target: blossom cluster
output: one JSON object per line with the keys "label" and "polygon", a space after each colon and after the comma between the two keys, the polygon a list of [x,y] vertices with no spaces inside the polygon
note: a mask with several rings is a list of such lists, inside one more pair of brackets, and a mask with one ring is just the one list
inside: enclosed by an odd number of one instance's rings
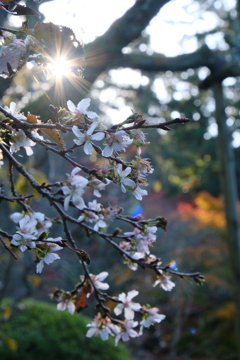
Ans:
{"label": "blossom cluster", "polygon": [[43,213],[37,212],[26,214],[16,212],[10,216],[11,220],[19,224],[16,232],[12,237],[11,244],[19,248],[23,252],[28,249],[35,249],[36,251],[37,266],[36,269],[37,273],[41,273],[44,266],[44,263],[48,265],[56,260],[61,258],[54,252],[57,251],[62,250],[62,247],[57,244],[57,242],[61,242],[62,238],[61,237],[53,238],[47,238],[48,230],[52,226],[52,222],[49,218],[48,220]]}
{"label": "blossom cluster", "polygon": [[[17,225],[14,235],[3,234],[10,240],[11,247],[10,252],[16,256],[12,250],[17,248],[22,252],[28,250],[36,253],[36,273],[41,273],[45,264],[49,265],[60,258],[57,252],[65,248],[75,253],[83,267],[84,275],[79,275],[79,283],[71,290],[56,289],[51,298],[58,300],[57,308],[60,312],[66,309],[72,314],[81,311],[88,306],[87,301],[90,296],[95,296],[100,311],[90,324],[86,336],[99,335],[102,340],[107,340],[109,336],[115,336],[115,343],[140,336],[145,328],[162,321],[165,317],[158,308],[134,302],[133,298],[138,295],[138,291],[134,290],[111,297],[108,293],[109,287],[105,280],[109,273],[104,271],[97,275],[91,274],[88,268],[90,257],[84,250],[78,248],[69,228],[69,222],[84,229],[89,237],[94,234],[99,236],[116,249],[129,269],[136,271],[139,265],[154,271],[155,277],[154,287],[158,285],[165,291],[171,291],[175,285],[171,280],[171,274],[177,275],[177,271],[171,270],[168,266],[164,267],[158,257],[150,252],[157,239],[158,227],[166,230],[167,220],[162,217],[145,221],[142,216],[134,218],[128,215],[122,215],[123,209],[99,201],[103,191],[117,185],[124,194],[132,193],[137,200],[141,201],[146,194],[147,176],[152,173],[153,169],[148,159],[141,157],[142,149],[148,145],[145,134],[140,130],[145,121],[142,115],[134,114],[120,124],[108,128],[100,122],[99,117],[95,112],[89,111],[90,99],[83,99],[75,106],[71,100],[67,100],[67,109],[54,108],[56,126],[52,123],[43,124],[36,115],[23,115],[15,103],[11,102],[10,106],[0,109],[7,116],[2,122],[5,130],[1,130],[0,153],[0,167],[6,158],[27,180],[40,195],[45,197],[51,206],[53,205],[57,213],[56,219],[50,219],[43,213],[34,211],[31,207],[31,198],[35,195],[17,194],[10,175],[13,197],[8,201],[16,201],[22,208],[22,212],[15,212],[9,217]],[[18,161],[14,154],[24,147],[27,156],[31,156],[36,143],[62,157],[74,166],[66,178],[53,184],[39,184]],[[87,156],[91,156],[95,153],[102,157],[101,162],[93,169],[89,169],[72,159],[68,153],[77,150],[81,147]],[[130,231],[121,232],[119,227],[109,234],[108,225],[116,219],[131,227]],[[60,136],[59,129],[72,134],[72,144],[71,149],[65,150]],[[63,224],[66,240],[61,236],[51,237],[50,233],[53,222]],[[128,162],[118,155],[130,147],[135,150],[135,157]],[[105,304],[106,300],[114,302],[113,316]],[[51,142],[38,134],[46,134],[51,138]],[[95,143],[102,141],[102,147]],[[55,150],[58,144],[62,150]],[[16,46],[22,46],[21,43],[16,42]],[[196,275],[196,281],[202,280]],[[52,191],[55,186],[57,191]]]}

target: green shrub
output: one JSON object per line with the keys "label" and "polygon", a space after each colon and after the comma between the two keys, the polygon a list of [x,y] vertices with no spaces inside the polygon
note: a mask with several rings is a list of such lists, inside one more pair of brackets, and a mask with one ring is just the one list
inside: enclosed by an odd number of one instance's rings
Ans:
{"label": "green shrub", "polygon": [[66,311],[63,312],[57,311],[55,306],[44,302],[30,300],[26,300],[19,305],[13,308],[13,314],[8,318],[12,304],[4,303],[2,315],[0,321],[0,359],[5,360],[12,360],[16,359],[21,360],[91,360],[132,360],[126,349],[122,346],[114,346],[114,341],[112,338],[104,342],[98,337],[86,338],[87,325],[91,320],[81,315],[71,315]]}

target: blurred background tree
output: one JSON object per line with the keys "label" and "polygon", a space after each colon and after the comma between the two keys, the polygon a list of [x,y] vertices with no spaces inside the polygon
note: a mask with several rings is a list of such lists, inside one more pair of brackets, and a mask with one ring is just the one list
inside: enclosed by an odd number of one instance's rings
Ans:
{"label": "blurred background tree", "polygon": [[[187,117],[193,119],[189,124],[176,127],[169,132],[160,132],[149,131],[152,146],[146,156],[150,158],[155,169],[150,185],[152,199],[151,208],[171,219],[167,235],[173,240],[166,243],[161,239],[160,257],[174,249],[177,255],[169,256],[169,262],[174,259],[188,268],[199,262],[208,274],[208,282],[201,296],[188,286],[184,287],[190,302],[186,302],[183,294],[181,302],[176,294],[176,302],[169,304],[167,298],[160,299],[163,308],[168,307],[174,333],[165,328],[160,341],[156,332],[152,345],[156,356],[165,351],[167,358],[178,359],[240,359],[232,345],[225,336],[226,332],[234,338],[227,326],[237,319],[238,339],[240,339],[240,296],[239,292],[240,262],[239,232],[237,209],[237,192],[240,188],[240,162],[234,162],[234,157],[239,158],[240,147],[239,88],[239,1],[209,0],[203,1],[137,0],[123,2],[118,14],[114,14],[113,23],[101,33],[92,33],[88,39],[86,29],[82,34],[85,50],[85,63],[84,78],[73,83],[66,77],[61,79],[62,87],[53,79],[49,80],[36,68],[33,79],[27,67],[10,79],[0,79],[1,104],[8,105],[13,100],[25,111],[40,114],[42,121],[49,119],[49,103],[65,106],[68,98],[77,103],[82,97],[90,96],[96,109],[101,109],[106,123],[112,120],[116,123],[131,114],[131,110],[145,115],[150,123],[166,121],[178,117]],[[61,23],[63,12],[68,22],[61,25],[72,26],[77,34],[81,28],[80,16],[88,18],[88,28],[93,30],[106,21],[103,14],[112,13],[109,1],[102,1],[99,9],[96,1],[89,2],[91,13],[76,1],[43,1],[39,4],[27,0],[26,4],[39,11],[46,20]],[[39,154],[37,160],[40,175],[54,180],[57,171],[52,162]],[[15,294],[9,277],[8,262],[4,260],[5,271],[3,281],[5,294]],[[1,25],[14,27],[13,17],[1,11],[0,16]],[[133,211],[143,211],[144,215],[149,212],[149,208],[141,209],[136,201],[128,205]],[[69,278],[78,276],[72,268],[70,276],[63,268],[67,283]],[[226,255],[229,251],[233,277],[230,272]],[[104,245],[100,244],[94,251],[103,251]],[[235,316],[231,292],[235,294]],[[30,19],[29,26],[33,26],[38,19]],[[227,223],[225,221],[223,199],[224,194]],[[113,194],[113,201],[119,201],[118,194]],[[96,271],[101,268],[101,260],[96,264]],[[48,292],[42,289],[43,293],[39,290],[38,297]],[[125,277],[134,281],[127,271]],[[212,331],[217,327],[219,331]]]}

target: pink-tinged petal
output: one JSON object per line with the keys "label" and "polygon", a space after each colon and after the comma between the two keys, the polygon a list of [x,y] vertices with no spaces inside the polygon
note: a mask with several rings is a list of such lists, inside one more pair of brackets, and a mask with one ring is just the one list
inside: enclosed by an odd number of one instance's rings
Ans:
{"label": "pink-tinged petal", "polygon": [[121,184],[121,189],[123,193],[126,193],[126,190],[123,184]]}
{"label": "pink-tinged petal", "polygon": [[127,297],[130,302],[135,296],[136,296],[140,293],[139,292],[135,290],[133,290],[129,292],[128,293]]}
{"label": "pink-tinged petal", "polygon": [[84,151],[86,155],[92,155],[92,154],[94,150],[94,149],[90,141],[87,141],[84,145]]}
{"label": "pink-tinged petal", "polygon": [[37,273],[41,273],[44,266],[44,263],[42,259],[37,265],[36,270]]}
{"label": "pink-tinged petal", "polygon": [[85,135],[80,131],[76,125],[74,125],[72,129],[73,132],[75,136],[79,138],[80,140],[84,140],[85,139]]}
{"label": "pink-tinged petal", "polygon": [[136,184],[133,180],[129,179],[124,179],[122,182],[125,186],[133,188],[137,185]]}
{"label": "pink-tinged petal", "polygon": [[10,218],[13,222],[14,220],[14,223],[18,223],[19,221],[23,219],[24,215],[22,213],[16,212],[12,214],[11,213]]}
{"label": "pink-tinged petal", "polygon": [[98,126],[98,122],[93,122],[90,126],[88,130],[87,131],[87,135],[92,135],[92,134],[97,126]]}
{"label": "pink-tinged petal", "polygon": [[114,312],[117,316],[121,314],[124,306],[124,304],[119,304],[114,308]]}
{"label": "pink-tinged petal", "polygon": [[98,141],[102,140],[105,136],[106,135],[102,132],[97,132],[97,133],[92,135],[91,138],[93,140]]}
{"label": "pink-tinged petal", "polygon": [[27,246],[24,245],[20,245],[19,247],[22,253],[23,252],[26,250],[27,250]]}
{"label": "pink-tinged petal", "polygon": [[130,303],[130,305],[129,305],[132,310],[134,311],[138,311],[143,307],[138,303],[132,303],[134,302]]}
{"label": "pink-tinged petal", "polygon": [[66,301],[62,301],[58,303],[57,306],[57,310],[60,311],[64,311],[66,308]]}
{"label": "pink-tinged petal", "polygon": [[162,314],[158,314],[154,315],[154,321],[158,323],[159,323],[166,318],[166,316]]}
{"label": "pink-tinged petal", "polygon": [[15,102],[11,102],[10,104],[10,108],[9,109],[12,114],[14,114],[16,109],[16,103]]}
{"label": "pink-tinged petal", "polygon": [[75,104],[70,100],[67,101],[67,106],[70,112],[76,112],[77,109],[76,108]]}
{"label": "pink-tinged petal", "polygon": [[30,156],[33,154],[33,151],[31,147],[27,146],[25,146],[26,153],[29,157]]}
{"label": "pink-tinged petal", "polygon": [[138,337],[139,335],[135,330],[131,329],[130,330],[129,328],[128,333],[130,336],[130,337],[135,338],[133,337]]}
{"label": "pink-tinged petal", "polygon": [[124,151],[125,153],[125,149],[123,145],[119,143],[115,142],[113,144],[113,148],[117,151]]}
{"label": "pink-tinged petal", "polygon": [[61,188],[65,196],[66,195],[67,195],[71,193],[71,190],[66,186],[64,186]]}
{"label": "pink-tinged petal", "polygon": [[[88,330],[86,336],[87,337],[89,338],[95,335],[98,330],[97,328],[92,328]],[[91,326],[91,324],[86,325],[89,326]]]}
{"label": "pink-tinged petal", "polygon": [[101,197],[101,193],[98,191],[100,190],[94,189],[93,193],[94,195],[95,196],[100,198]]}
{"label": "pink-tinged petal", "polygon": [[95,277],[96,280],[101,281],[105,280],[106,278],[109,274],[109,273],[105,271],[106,272],[102,272]]}
{"label": "pink-tinged petal", "polygon": [[142,200],[142,196],[144,196],[148,194],[146,190],[141,189],[139,185],[134,191],[133,194],[137,200]]}
{"label": "pink-tinged petal", "polygon": [[75,310],[75,306],[73,302],[71,301],[69,301],[67,305],[68,312],[71,314],[74,314]]}
{"label": "pink-tinged petal", "polygon": [[104,329],[100,331],[100,336],[103,341],[105,341],[109,338],[108,337],[109,334],[107,329]]}
{"label": "pink-tinged petal", "polygon": [[76,174],[80,171],[82,170],[78,167],[76,167],[72,170],[71,175],[72,176],[76,175]]}
{"label": "pink-tinged petal", "polygon": [[86,114],[90,119],[98,118],[99,117],[96,113],[91,111],[87,111]]}
{"label": "pink-tinged petal", "polygon": [[141,259],[145,257],[145,253],[143,252],[135,252],[132,256],[133,259],[137,260]]}
{"label": "pink-tinged petal", "polygon": [[55,261],[56,260],[61,258],[56,254],[54,253],[49,253],[47,254],[46,255],[43,260],[44,260],[44,262],[48,265]]}
{"label": "pink-tinged petal", "polygon": [[118,297],[120,301],[122,301],[124,304],[126,300],[126,294],[124,293],[122,293],[118,295],[120,296]]}
{"label": "pink-tinged petal", "polygon": [[64,200],[64,209],[67,211],[69,208],[69,204],[71,197],[72,196],[67,196]]}
{"label": "pink-tinged petal", "polygon": [[105,228],[107,226],[105,222],[103,220],[99,220],[98,222],[98,226],[101,228]]}
{"label": "pink-tinged petal", "polygon": [[73,140],[77,146],[78,144],[79,146],[83,144],[85,140],[85,137],[82,141],[82,139],[73,139]]}
{"label": "pink-tinged petal", "polygon": [[124,309],[124,315],[127,320],[131,320],[134,319],[134,311],[131,309],[127,307]]}
{"label": "pink-tinged petal", "polygon": [[130,338],[128,334],[129,333],[124,333],[123,332],[122,337],[123,342],[125,342],[129,340]]}
{"label": "pink-tinged petal", "polygon": [[81,210],[85,207],[86,207],[84,200],[83,201],[82,197],[79,197],[79,195],[74,193],[72,197],[72,201],[75,206],[76,207]]}
{"label": "pink-tinged petal", "polygon": [[89,99],[91,98],[87,98],[82,100],[78,103],[77,107],[78,111],[83,114],[85,113],[87,109],[90,105],[91,100]]}
{"label": "pink-tinged petal", "polygon": [[99,283],[101,284],[97,283],[95,284],[98,289],[105,290],[109,289],[109,285],[106,283]]}
{"label": "pink-tinged petal", "polygon": [[113,151],[113,147],[111,145],[111,147],[107,145],[102,151],[102,156],[106,157],[110,157],[111,156]]}
{"label": "pink-tinged petal", "polygon": [[132,167],[128,167],[123,171],[122,172],[122,177],[128,177],[126,176],[130,174],[132,169],[130,168]]}
{"label": "pink-tinged petal", "polygon": [[115,337],[115,346],[117,346],[119,341],[121,338],[121,333],[119,334]]}

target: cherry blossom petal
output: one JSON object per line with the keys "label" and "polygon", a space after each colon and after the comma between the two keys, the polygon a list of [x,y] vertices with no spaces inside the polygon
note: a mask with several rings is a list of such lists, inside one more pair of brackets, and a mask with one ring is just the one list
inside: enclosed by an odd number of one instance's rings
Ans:
{"label": "cherry blossom petal", "polygon": [[97,121],[92,123],[87,131],[87,135],[92,135],[92,134],[97,126],[98,126],[98,122]]}
{"label": "cherry blossom petal", "polygon": [[74,103],[70,100],[67,101],[67,106],[70,112],[76,112],[76,107]]}
{"label": "cherry blossom petal", "polygon": [[78,103],[77,108],[78,111],[84,114],[89,106],[90,106],[90,102],[91,102],[90,98],[85,98],[87,99],[83,99]]}
{"label": "cherry blossom petal", "polygon": [[43,260],[44,260],[44,262],[48,265],[55,261],[56,260],[61,258],[56,254],[54,253],[49,253],[47,254],[46,255]]}
{"label": "cherry blossom petal", "polygon": [[96,113],[91,111],[87,111],[86,113],[89,118],[92,119],[100,117],[96,114]]}
{"label": "cherry blossom petal", "polygon": [[74,314],[75,310],[75,306],[73,302],[74,301],[68,301],[67,303],[67,307],[68,311],[70,314]]}
{"label": "cherry blossom petal", "polygon": [[44,262],[43,259],[41,260],[40,261],[37,265],[36,270],[37,273],[41,273],[44,266]]}
{"label": "cherry blossom petal", "polygon": [[111,148],[108,144],[102,151],[102,156],[106,157],[110,157],[111,156],[113,151],[113,147],[111,145]]}
{"label": "cherry blossom petal", "polygon": [[104,132],[97,132],[97,133],[92,135],[91,138],[93,140],[99,141],[103,139],[105,136]]}
{"label": "cherry blossom petal", "polygon": [[88,142],[85,142],[84,147],[84,151],[86,155],[92,155],[92,154],[94,150],[94,149],[90,141],[86,141]]}

